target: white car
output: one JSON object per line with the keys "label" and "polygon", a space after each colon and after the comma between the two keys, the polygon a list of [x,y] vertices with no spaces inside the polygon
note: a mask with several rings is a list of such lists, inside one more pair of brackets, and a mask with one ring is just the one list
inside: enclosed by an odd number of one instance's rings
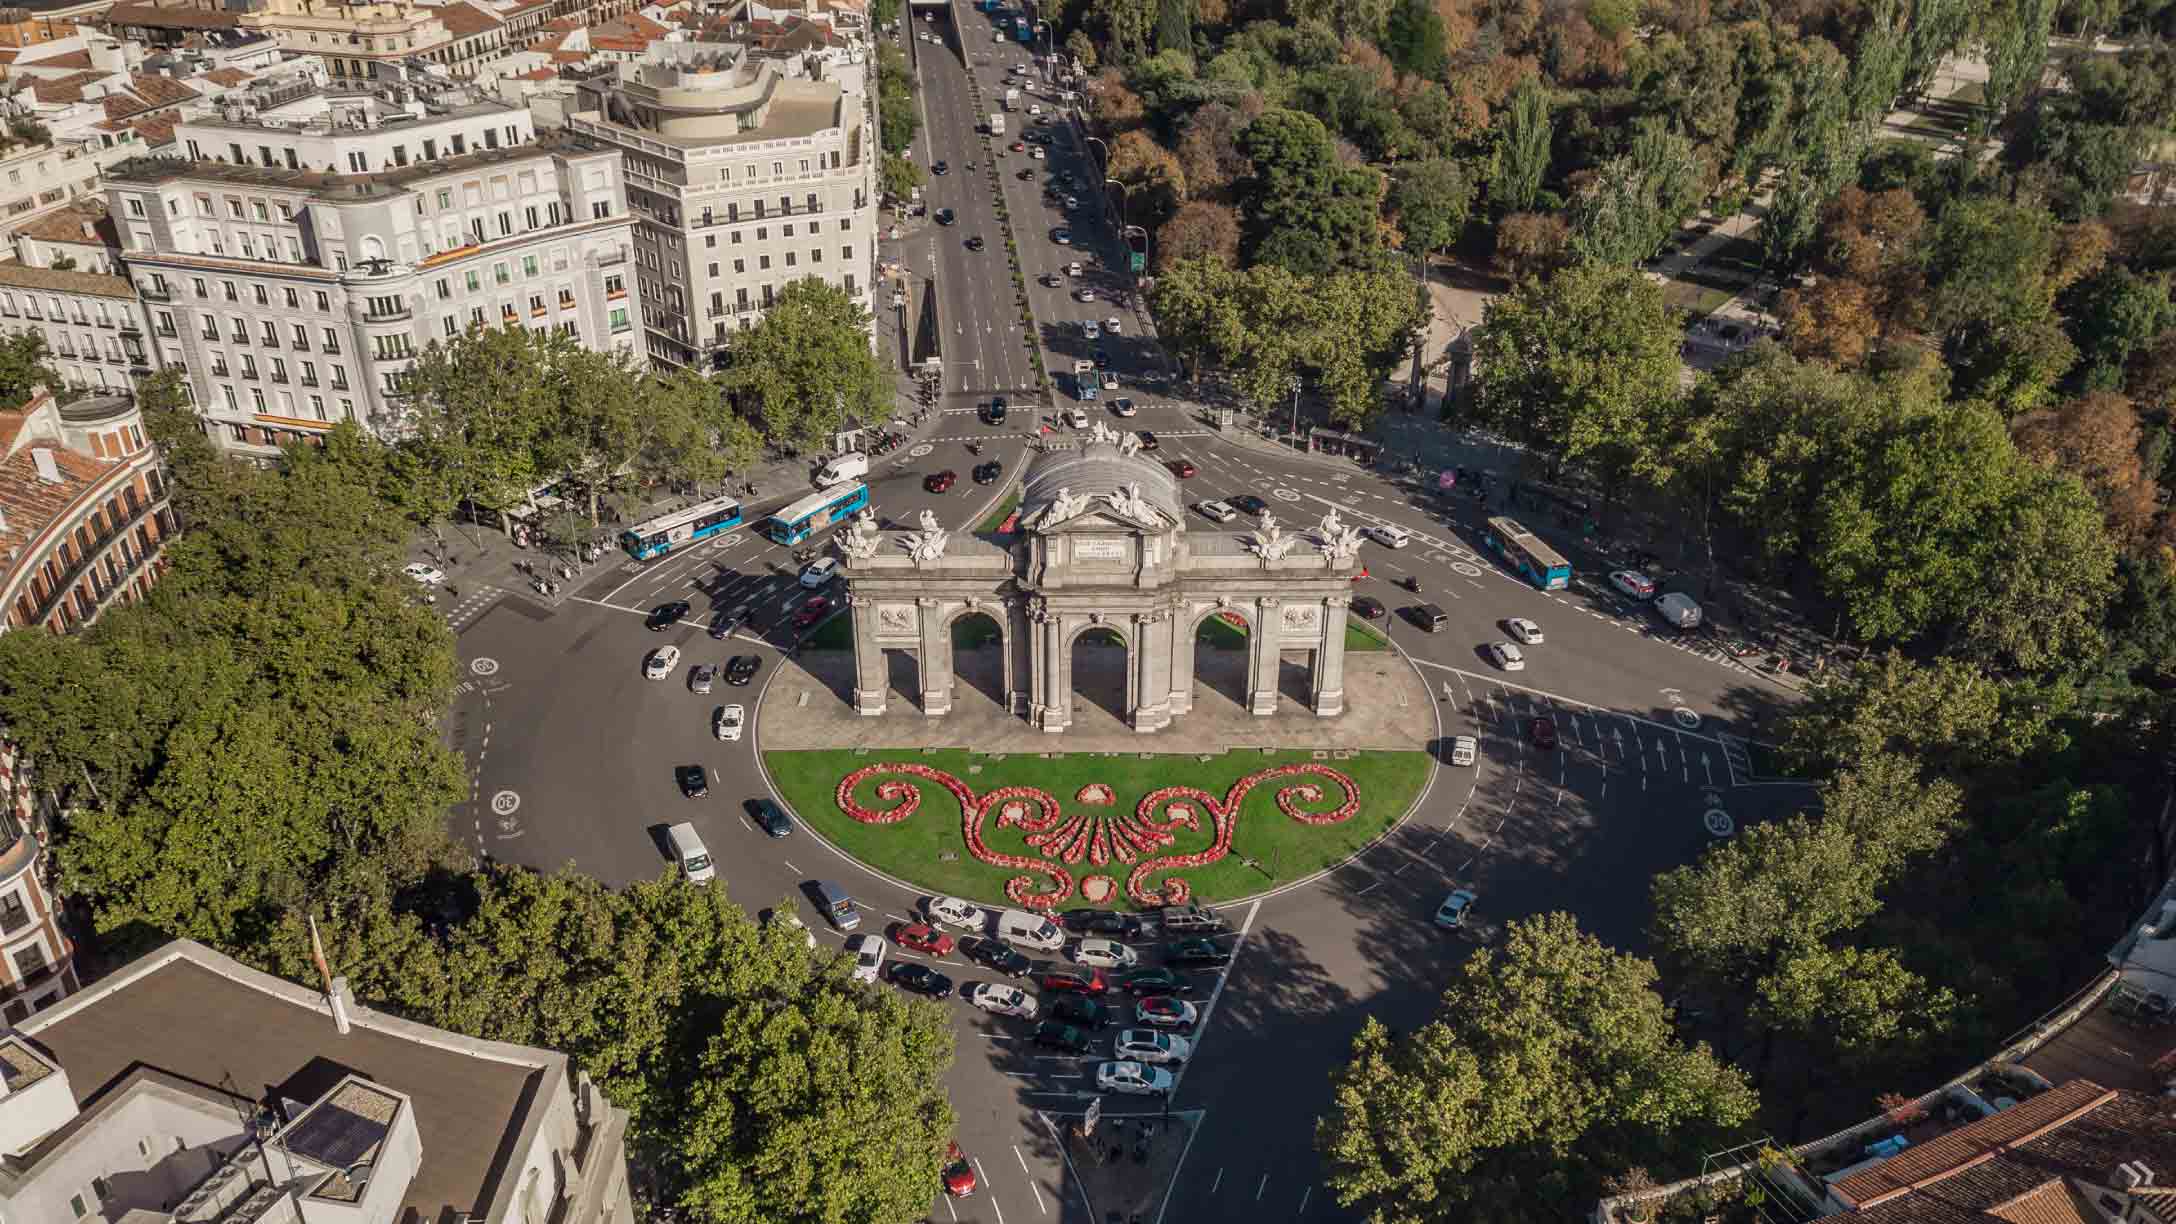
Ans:
{"label": "white car", "polygon": [[1609,578],[1612,585],[1620,592],[1636,600],[1645,600],[1653,597],[1656,591],[1656,584],[1647,574],[1631,570],[1621,570],[1610,573]]}
{"label": "white car", "polygon": [[1112,1061],[1102,1063],[1097,1067],[1096,1087],[1100,1092],[1133,1095],[1168,1096],[1175,1082],[1170,1072],[1135,1061]]}
{"label": "white car", "polygon": [[1478,746],[1476,737],[1467,735],[1453,736],[1450,752],[1450,763],[1455,766],[1473,767],[1476,763]]}
{"label": "white car", "polygon": [[1076,290],[1074,295],[1078,301],[1085,303],[1093,302],[1097,299],[1093,288],[1084,286]]}
{"label": "white car", "polygon": [[1081,939],[1075,950],[1073,959],[1078,963],[1100,968],[1117,970],[1134,967],[1138,960],[1137,954],[1132,948],[1112,940],[1099,938]]}
{"label": "white car", "polygon": [[1205,517],[1219,523],[1227,522],[1236,517],[1236,510],[1220,500],[1209,500],[1197,503],[1193,508]]}
{"label": "white car", "polygon": [[1078,261],[1068,262],[1065,268],[1066,275],[1070,277],[1079,277],[1082,273],[1082,266]]}
{"label": "white car", "polygon": [[1090,421],[1085,411],[1077,407],[1067,410],[1066,417],[1066,422],[1071,429],[1082,430],[1089,428]]}
{"label": "white car", "polygon": [[1393,525],[1373,525],[1364,529],[1367,537],[1390,548],[1404,548],[1411,542],[1411,534],[1404,529]]}
{"label": "white car", "polygon": [[1113,414],[1121,418],[1130,418],[1136,415],[1138,409],[1130,397],[1115,397],[1111,403],[1110,408]]}
{"label": "white car", "polygon": [[1028,112],[1031,117],[1036,116],[1040,116],[1043,112],[1039,104],[1031,104]]}
{"label": "white car", "polygon": [[941,896],[931,899],[924,909],[931,920],[940,925],[977,933],[984,931],[985,921],[983,911],[972,902],[956,897]]}
{"label": "white car", "polygon": [[1103,389],[1114,390],[1119,387],[1119,379],[1116,371],[1107,370],[1102,372],[1100,379]]}
{"label": "white car", "polygon": [[1101,330],[1098,324],[1093,320],[1089,320],[1082,323],[1082,331],[1085,339],[1093,341],[1101,338]]}
{"label": "white car", "polygon": [[443,572],[431,566],[421,563],[411,563],[404,567],[403,573],[415,581],[427,585],[437,585],[443,582],[445,576]]}
{"label": "white car", "polygon": [[716,738],[722,741],[735,742],[740,741],[744,729],[745,715],[744,707],[739,704],[731,704],[720,708],[714,718],[714,731]]}
{"label": "white car", "polygon": [[1112,315],[1105,320],[1103,325],[1106,332],[1111,335],[1117,336],[1122,334],[1122,320],[1120,316]]}
{"label": "white car", "polygon": [[1488,652],[1493,662],[1503,671],[1522,671],[1525,665],[1523,654],[1517,645],[1507,642],[1493,642],[1488,647]]}
{"label": "white car", "polygon": [[1038,1013],[1037,1001],[1018,988],[985,982],[971,986],[969,997],[973,1005],[990,1013],[1034,1020]]}
{"label": "white car", "polygon": [[1436,911],[1434,921],[1437,926],[1448,929],[1457,928],[1463,925],[1472,905],[1476,898],[1474,893],[1468,890],[1460,889],[1450,893]]}
{"label": "white car", "polygon": [[819,589],[829,584],[835,576],[839,564],[835,557],[822,557],[806,566],[799,576],[799,583],[804,589]]}
{"label": "white car", "polygon": [[1504,628],[1518,642],[1525,645],[1541,645],[1545,640],[1543,630],[1534,622],[1524,617],[1512,617],[1503,622]]}
{"label": "white car", "polygon": [[681,652],[677,646],[667,645],[658,648],[649,655],[645,663],[644,672],[645,677],[652,680],[668,678],[676,669],[681,657]]}
{"label": "white car", "polygon": [[1030,156],[1032,160],[1046,160],[1045,151],[1041,145],[1036,145],[1030,147]]}
{"label": "white car", "polygon": [[1189,1058],[1192,1051],[1192,1042],[1186,1038],[1146,1029],[1129,1029],[1123,1031],[1114,1039],[1113,1050],[1115,1058],[1150,1064],[1182,1064]]}
{"label": "white car", "polygon": [[854,981],[874,983],[877,979],[885,956],[885,943],[881,936],[872,933],[854,936],[848,941],[846,951],[855,959],[851,977]]}

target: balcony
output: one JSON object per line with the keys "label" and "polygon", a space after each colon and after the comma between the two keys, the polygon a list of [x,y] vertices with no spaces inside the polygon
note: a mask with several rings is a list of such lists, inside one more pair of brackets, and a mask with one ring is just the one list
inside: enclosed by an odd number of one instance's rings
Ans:
{"label": "balcony", "polygon": [[[146,518],[159,512],[167,504],[163,492],[159,497],[148,499],[133,508],[126,519],[112,525],[95,540],[91,548],[63,573],[46,598],[35,607],[33,619],[37,624],[46,621],[62,603],[71,599],[79,581],[102,557],[110,545],[126,536]],[[116,588],[122,587],[158,553],[163,540],[138,554],[131,550],[115,581]],[[4,874],[7,855],[0,852],[0,874]]]}
{"label": "balcony", "polygon": [[341,355],[341,347],[336,343],[326,343],[321,346],[321,352],[327,355],[336,356]]}
{"label": "balcony", "polygon": [[259,379],[260,373],[257,368],[250,366],[244,366],[240,372],[240,376],[244,379],[254,381]]}
{"label": "balcony", "polygon": [[372,323],[385,323],[407,321],[413,317],[413,308],[404,302],[397,307],[389,309],[374,304],[366,308],[365,321]]}
{"label": "balcony", "polygon": [[230,368],[223,363],[216,363],[211,366],[210,371],[213,377],[222,378],[230,377]]}
{"label": "balcony", "polygon": [[155,329],[158,336],[165,338],[178,338],[178,332],[172,325],[161,324]]}
{"label": "balcony", "polygon": [[229,341],[234,344],[243,345],[249,345],[251,342],[247,332],[230,334]]}
{"label": "balcony", "polygon": [[315,388],[321,384],[317,378],[309,376],[304,376],[299,379],[300,386],[307,388]]}
{"label": "balcony", "polygon": [[275,384],[281,385],[285,385],[289,383],[289,377],[283,373],[275,371],[270,376],[270,381]]}
{"label": "balcony", "polygon": [[148,284],[138,283],[136,287],[139,294],[144,300],[163,303],[172,301],[172,294],[171,287],[163,284]]}

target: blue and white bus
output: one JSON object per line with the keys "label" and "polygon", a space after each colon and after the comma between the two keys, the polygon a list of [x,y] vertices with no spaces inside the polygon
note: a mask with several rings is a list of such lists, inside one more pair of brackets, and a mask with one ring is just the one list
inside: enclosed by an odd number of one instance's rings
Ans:
{"label": "blue and white bus", "polygon": [[678,547],[705,539],[738,526],[742,521],[742,507],[732,496],[721,496],[630,526],[620,534],[620,545],[635,559],[646,560],[663,555]]}
{"label": "blue and white bus", "polygon": [[1569,562],[1517,521],[1504,515],[1488,518],[1483,535],[1484,542],[1527,580],[1542,590],[1566,589],[1572,573]]}
{"label": "blue and white bus", "polygon": [[760,529],[766,537],[782,545],[798,545],[811,534],[825,529],[868,505],[868,489],[864,483],[855,482],[836,485],[815,492],[782,509],[764,521]]}

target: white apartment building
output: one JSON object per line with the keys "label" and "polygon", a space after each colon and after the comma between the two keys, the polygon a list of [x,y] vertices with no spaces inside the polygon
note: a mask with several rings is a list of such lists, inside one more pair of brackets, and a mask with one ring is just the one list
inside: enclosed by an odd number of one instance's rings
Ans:
{"label": "white apartment building", "polygon": [[634,229],[617,154],[560,137],[539,140],[528,111],[480,100],[464,88],[382,87],[376,92],[346,92],[336,85],[263,95],[261,107],[232,107],[221,117],[183,122],[175,137],[186,158],[132,160],[109,174],[108,201],[126,261],[150,319],[149,341],[158,364],[182,366],[209,433],[229,450],[257,455],[351,419],[384,435],[398,430],[402,412],[401,379],[424,347],[474,326],[560,330],[591,349],[635,351],[641,303],[630,268]]}
{"label": "white apartment building", "polygon": [[876,236],[876,145],[860,65],[831,66],[812,59],[783,64],[753,57],[744,46],[675,42],[657,44],[652,63],[625,65],[581,84],[581,109],[567,117],[567,130],[624,154],[630,205],[639,218],[635,248],[649,355],[657,364],[710,366],[733,330],[751,327],[785,284],[812,276],[840,286],[871,310]]}

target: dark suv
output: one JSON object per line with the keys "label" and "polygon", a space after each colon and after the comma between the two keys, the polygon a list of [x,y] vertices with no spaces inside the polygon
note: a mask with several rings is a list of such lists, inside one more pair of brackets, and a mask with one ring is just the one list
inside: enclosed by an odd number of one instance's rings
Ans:
{"label": "dark suv", "polygon": [[1025,976],[1034,967],[1028,958],[1002,941],[988,938],[970,938],[960,941],[960,950],[970,961],[1011,977]]}
{"label": "dark suv", "polygon": [[1001,425],[1006,421],[1008,412],[1007,402],[1002,396],[991,399],[984,412],[984,418],[987,423],[993,425]]}
{"label": "dark suv", "polygon": [[735,686],[747,686],[756,674],[760,665],[760,657],[753,655],[734,656],[728,663],[726,676],[728,683]]}
{"label": "dark suv", "polygon": [[992,459],[976,466],[971,473],[975,484],[990,484],[996,482],[1002,476],[1003,466],[1000,460]]}

